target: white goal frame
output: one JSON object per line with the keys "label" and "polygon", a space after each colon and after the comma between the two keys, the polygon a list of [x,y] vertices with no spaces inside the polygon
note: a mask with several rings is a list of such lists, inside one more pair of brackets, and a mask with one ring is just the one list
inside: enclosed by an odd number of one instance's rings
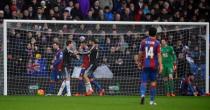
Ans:
{"label": "white goal frame", "polygon": [[7,96],[7,23],[18,23],[16,22],[23,23],[56,23],[54,22],[61,24],[112,24],[129,25],[135,24],[138,25],[202,25],[206,26],[206,61],[206,75],[205,88],[205,92],[208,93],[209,93],[209,23],[207,22],[134,22],[128,21],[130,22],[116,21],[72,21],[50,20],[4,20],[3,25],[4,30],[2,31],[4,32],[3,35],[3,52],[4,57],[3,55],[4,64],[3,62],[4,68],[4,90],[3,95]]}

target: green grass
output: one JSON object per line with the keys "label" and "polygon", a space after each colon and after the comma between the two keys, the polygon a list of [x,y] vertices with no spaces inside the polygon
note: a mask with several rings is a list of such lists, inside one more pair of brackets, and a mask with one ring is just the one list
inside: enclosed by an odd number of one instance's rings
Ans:
{"label": "green grass", "polygon": [[148,103],[149,101],[149,97],[146,98],[146,104],[144,105],[140,105],[139,102],[139,97],[131,96],[107,96],[101,97],[97,96],[83,97],[66,97],[46,96],[48,97],[40,96],[0,96],[0,110],[210,110],[210,97],[165,97],[161,96],[156,98],[156,101],[158,105],[154,106],[150,106]]}

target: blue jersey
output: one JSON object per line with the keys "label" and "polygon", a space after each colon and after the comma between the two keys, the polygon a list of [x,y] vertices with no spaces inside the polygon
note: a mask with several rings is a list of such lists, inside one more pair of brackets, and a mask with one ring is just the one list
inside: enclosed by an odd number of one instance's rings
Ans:
{"label": "blue jersey", "polygon": [[143,60],[140,62],[143,64],[143,68],[146,68],[157,69],[158,65],[158,54],[161,53],[161,48],[160,43],[157,39],[156,41],[156,38],[148,37],[142,41],[140,47],[139,51],[143,54]]}
{"label": "blue jersey", "polygon": [[53,69],[58,70],[62,68],[61,66],[63,63],[63,53],[61,49],[58,49],[55,54],[54,56],[53,65]]}

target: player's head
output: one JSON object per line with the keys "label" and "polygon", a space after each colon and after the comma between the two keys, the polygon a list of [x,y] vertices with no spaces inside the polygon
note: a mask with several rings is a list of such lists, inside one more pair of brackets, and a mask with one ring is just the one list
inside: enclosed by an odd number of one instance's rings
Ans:
{"label": "player's head", "polygon": [[156,28],[152,27],[150,28],[149,29],[149,36],[154,37],[156,36],[157,30]]}
{"label": "player's head", "polygon": [[73,46],[72,40],[67,40],[66,43],[67,48],[72,48]]}
{"label": "player's head", "polygon": [[98,39],[92,38],[91,40],[90,38],[89,44],[91,45],[98,44],[99,43]]}
{"label": "player's head", "polygon": [[58,42],[53,42],[52,47],[53,45],[53,49],[59,49],[60,45]]}
{"label": "player's head", "polygon": [[168,45],[167,44],[167,41],[164,39],[161,40],[161,45],[164,46]]}

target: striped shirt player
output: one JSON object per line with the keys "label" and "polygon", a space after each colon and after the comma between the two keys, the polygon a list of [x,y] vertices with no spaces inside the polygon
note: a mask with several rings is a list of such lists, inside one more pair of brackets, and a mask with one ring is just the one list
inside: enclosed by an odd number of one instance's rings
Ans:
{"label": "striped shirt player", "polygon": [[62,72],[63,66],[63,53],[61,49],[60,48],[59,44],[60,43],[54,42],[52,46],[54,47],[52,48],[56,50],[56,53],[54,54],[54,58],[52,62],[52,64],[50,68],[51,68],[50,81],[50,88],[49,93],[52,94],[54,90],[55,86],[55,81],[59,80],[58,79],[59,76],[60,78],[60,73]]}
{"label": "striped shirt player", "polygon": [[156,76],[158,72],[159,66],[161,66],[160,69],[160,71],[162,71],[162,67],[161,52],[161,48],[160,43],[156,38],[156,32],[157,32],[156,28],[150,28],[149,31],[149,36],[147,37],[141,42],[139,52],[139,61],[140,59],[139,65],[141,68],[142,69],[141,73],[140,77],[141,76],[140,94],[141,96],[141,104],[144,104],[146,89],[147,80],[149,80],[151,81],[150,92],[150,103],[151,105],[155,105],[154,99],[156,90]]}

